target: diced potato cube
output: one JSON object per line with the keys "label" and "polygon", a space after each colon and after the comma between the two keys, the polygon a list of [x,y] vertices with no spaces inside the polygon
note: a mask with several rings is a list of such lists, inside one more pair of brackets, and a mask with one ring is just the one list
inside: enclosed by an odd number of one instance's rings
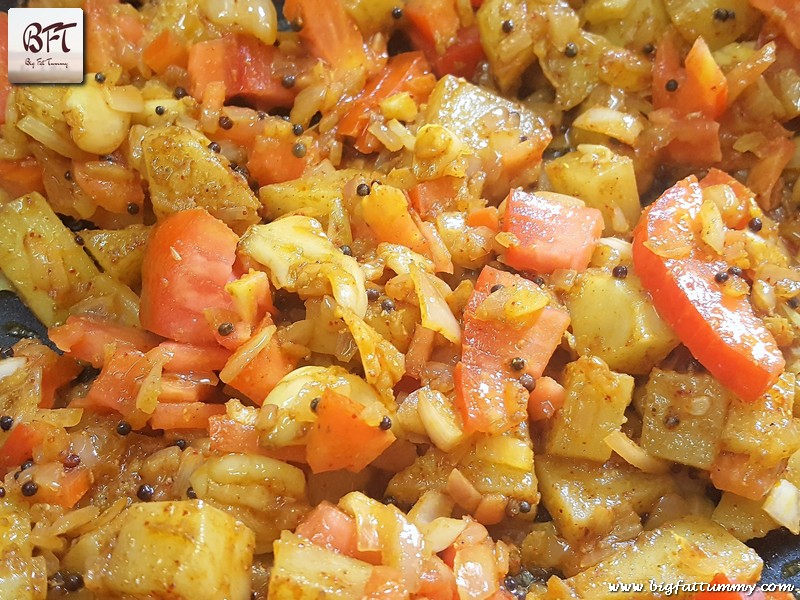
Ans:
{"label": "diced potato cube", "polygon": [[675,491],[675,481],[667,474],[647,474],[627,465],[619,465],[612,463],[601,464],[590,461],[579,461],[540,455],[534,461],[543,503],[552,516],[560,534],[571,543],[578,543],[588,537],[605,533],[613,526],[614,510],[626,503],[640,515],[651,510],[658,499],[664,495]]}
{"label": "diced potato cube", "polygon": [[33,547],[29,539],[31,528],[30,518],[18,508],[5,501],[0,507],[0,600],[43,600],[47,593],[46,571],[43,557],[32,558]]}
{"label": "diced potato cube", "polygon": [[663,0],[636,0],[629,2],[614,0],[588,0],[584,3],[583,14],[587,21],[586,28],[607,38],[612,44],[632,48],[642,48],[648,43],[656,43],[670,23]]}
{"label": "diced potato cube", "polygon": [[528,501],[533,508],[538,504],[539,498],[536,475],[533,469],[520,467],[529,465],[532,457],[532,445],[527,425],[524,423],[496,437],[510,438],[503,442],[487,442],[487,437],[473,444],[459,461],[454,457],[458,452],[447,454],[434,448],[416,460],[414,464],[394,475],[386,491],[403,503],[414,504],[427,490],[444,491],[451,471],[457,467],[481,495],[497,494],[520,501]]}
{"label": "diced potato cube", "polygon": [[250,598],[250,570],[253,556],[254,536],[252,531],[222,511],[201,502],[174,501],[135,504],[125,512],[117,538],[111,553],[102,564],[96,566],[96,576],[87,578],[87,583],[95,594],[104,595],[124,594],[139,597],[172,598],[176,600],[212,600],[223,598],[246,600]]}
{"label": "diced potato cube", "polygon": [[546,440],[547,453],[562,456],[604,461],[611,457],[611,449],[603,440],[609,433],[620,429],[625,420],[624,412],[632,397],[634,381],[631,376],[612,372],[600,358],[582,357],[567,366],[565,376],[566,399],[563,406],[552,419]]}
{"label": "diced potato cube", "polygon": [[768,532],[778,528],[778,524],[762,509],[763,502],[745,498],[729,492],[724,492],[720,501],[713,513],[711,518],[730,532],[733,536],[742,541],[747,541],[751,539],[764,537]]}
{"label": "diced potato cube", "polygon": [[268,185],[260,188],[259,197],[264,207],[265,215],[270,220],[289,214],[300,214],[316,218],[325,224],[335,204],[343,199],[343,188],[349,182],[357,178],[361,181],[369,182],[373,177],[372,172],[353,169],[343,169],[327,173],[315,173],[290,181]]}
{"label": "diced potato cube", "polygon": [[[535,62],[534,42],[541,29],[540,20],[531,17],[528,13],[528,3],[524,0],[485,0],[477,13],[477,21],[480,32],[481,41],[495,80],[500,90],[505,93],[520,85],[521,76],[525,69]],[[516,26],[508,34],[497,24],[508,20]]]}
{"label": "diced potato cube", "polygon": [[364,596],[365,587],[373,572],[372,565],[346,556],[310,542],[288,531],[284,531],[281,537],[274,545],[274,564],[270,576],[268,600],[315,600],[319,598],[328,597],[344,600],[361,600]]}
{"label": "diced potato cube", "polygon": [[115,230],[86,230],[79,232],[90,254],[105,271],[115,279],[132,288],[138,288],[141,284],[141,267],[151,227],[140,225],[132,225],[123,229]]}
{"label": "diced potato cube", "polygon": [[712,376],[705,374],[682,374],[655,369],[648,380],[642,402],[643,425],[641,443],[645,450],[654,456],[703,469],[709,469],[720,448],[720,441],[731,396]]}
{"label": "diced potato cube", "polygon": [[429,99],[425,115],[425,123],[441,125],[457,136],[477,155],[495,162],[497,152],[505,158],[499,163],[500,171],[494,181],[487,181],[486,193],[494,197],[503,198],[511,187],[528,185],[538,178],[541,155],[552,137],[543,120],[531,111],[488,90],[449,75],[438,81]]}
{"label": "diced potato cube", "polygon": [[795,377],[793,373],[785,372],[776,384],[755,402],[746,402],[736,398],[732,399],[722,437],[722,449],[731,452],[748,454],[767,464],[774,464],[789,457],[800,448],[800,421],[793,417],[793,409],[795,389]]}
{"label": "diced potato cube", "polygon": [[628,157],[616,154],[604,146],[581,144],[577,149],[551,161],[545,165],[545,172],[554,191],[580,198],[589,206],[601,211],[605,224],[605,234],[623,233],[631,230],[638,220],[641,208],[632,160]]}
{"label": "diced potato cube", "polygon": [[721,20],[714,17],[714,11],[722,6],[715,0],[664,0],[664,5],[671,21],[685,39],[691,43],[698,37],[702,37],[712,50],[719,48],[738,39],[756,23],[759,17],[758,11],[753,8],[748,0],[726,0],[724,8],[735,14],[735,18]]}
{"label": "diced potato cube", "polygon": [[594,355],[604,360],[611,369],[631,374],[646,374],[678,345],[679,339],[657,313],[648,294],[644,289],[638,277],[631,272],[625,279],[614,278],[607,270],[590,269],[579,277],[577,284],[568,292],[567,301],[577,350],[582,356]]}
{"label": "diced potato cube", "polygon": [[309,507],[306,498],[306,483],[304,473],[298,468],[287,463],[267,457],[241,454],[230,454],[210,458],[191,475],[190,482],[198,498],[223,510],[251,529],[255,537],[255,552],[259,554],[269,551],[274,541],[279,537],[282,530],[295,528]]}
{"label": "diced potato cube", "polygon": [[25,303],[46,327],[62,323],[74,308],[102,306],[127,324],[138,324],[138,298],[128,287],[100,271],[75,240],[73,235],[61,222],[44,197],[37,193],[32,193],[0,206],[0,266]]}
{"label": "diced potato cube", "polygon": [[260,204],[248,186],[244,178],[230,169],[227,159],[213,152],[208,148],[209,140],[199,132],[176,126],[166,126],[149,128],[142,139],[141,174],[147,180],[154,211],[159,218],[189,208],[202,207],[240,233],[248,226],[259,221],[258,211]]}
{"label": "diced potato cube", "polygon": [[642,533],[632,545],[626,545],[598,564],[568,579],[567,584],[581,598],[604,599],[613,600],[640,598],[642,593],[611,591],[608,583],[621,582],[630,584],[641,583],[647,591],[651,581],[667,584],[700,582],[707,583],[719,572],[725,573],[731,580],[744,583],[757,581],[763,564],[756,552],[746,546],[713,521],[698,516],[688,516],[668,524],[662,528]]}

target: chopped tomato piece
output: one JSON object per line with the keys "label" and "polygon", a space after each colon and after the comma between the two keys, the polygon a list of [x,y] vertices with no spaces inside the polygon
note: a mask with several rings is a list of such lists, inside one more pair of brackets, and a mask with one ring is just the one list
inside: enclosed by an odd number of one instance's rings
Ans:
{"label": "chopped tomato piece", "polygon": [[145,354],[128,346],[119,346],[105,363],[101,372],[85,397],[73,400],[69,406],[77,408],[84,408],[101,412],[117,411],[135,427],[142,427],[148,417],[136,408],[136,400],[142,381],[155,367],[160,357],[151,353]]}
{"label": "chopped tomato piece", "polygon": [[216,338],[204,315],[204,311],[211,308],[232,310],[232,299],[223,287],[231,280],[238,238],[225,224],[201,208],[174,213],[158,223],[151,234],[145,253],[142,269],[142,286],[140,316],[141,322],[146,329],[180,342],[202,345],[214,344]]}
{"label": "chopped tomato piece", "polygon": [[751,5],[766,15],[770,20],[775,22],[783,31],[787,39],[791,42],[794,47],[800,49],[800,5],[794,0],[750,0]]}
{"label": "chopped tomato piece", "polygon": [[[762,321],[754,313],[747,296],[739,297],[724,294],[720,284],[715,281],[715,274],[728,270],[728,264],[721,260],[712,260],[690,241],[687,223],[692,223],[703,202],[702,190],[695,177],[691,176],[666,191],[645,213],[634,231],[633,260],[637,274],[652,297],[657,311],[676,332],[695,357],[724,385],[745,400],[755,401],[777,381],[785,365],[784,359],[771,334]],[[656,253],[654,249],[670,247],[685,251],[686,255],[678,258],[667,258]]]}
{"label": "chopped tomato piece", "polygon": [[465,431],[494,432],[503,431],[525,419],[524,398],[519,388],[510,378],[496,371],[462,361],[457,364],[454,370],[454,381],[456,392],[455,403],[462,417]]}
{"label": "chopped tomato piece", "polygon": [[[527,394],[518,381],[521,374],[525,373],[535,378],[540,377],[569,324],[568,312],[550,306],[544,307],[529,326],[519,329],[498,321],[484,321],[476,317],[476,310],[489,295],[495,285],[535,288],[535,284],[517,275],[486,266],[481,272],[472,295],[464,311],[464,326],[462,345],[462,358],[455,371],[456,401],[467,431],[502,431],[524,419]],[[516,358],[522,359],[521,368],[516,370],[510,363]]]}
{"label": "chopped tomato piece", "polygon": [[39,485],[34,501],[41,503],[57,504],[65,508],[72,508],[86,493],[90,488],[93,482],[92,472],[88,468],[79,467],[65,471],[62,466],[58,464],[57,476],[53,479],[36,481]]}
{"label": "chopped tomato piece", "polygon": [[649,118],[654,125],[664,128],[670,137],[670,141],[664,149],[665,157],[670,163],[693,165],[709,165],[714,164],[722,160],[722,151],[719,133],[720,129],[719,123],[701,116],[695,115],[684,117],[680,116],[675,108],[665,108],[651,112]]}
{"label": "chopped tomato piece", "polygon": [[[254,402],[260,406],[268,395],[281,379],[296,367],[298,359],[289,355],[283,351],[277,338],[274,334],[269,341],[230,381],[225,381],[233,388],[244,394]],[[239,360],[239,350],[232,355],[231,360]],[[271,324],[271,319],[267,318],[264,323]]]}
{"label": "chopped tomato piece", "polygon": [[454,43],[461,25],[455,0],[410,0],[405,5],[404,12],[410,24],[412,40],[421,48],[439,55],[443,54],[446,49]]}
{"label": "chopped tomato piece", "polygon": [[279,52],[277,48],[263,44],[254,37],[245,35],[228,35],[221,38],[200,42],[190,47],[188,58],[188,69],[190,81],[190,93],[196,98],[202,98],[203,92],[212,82],[223,82],[225,86],[225,99],[240,97],[253,103],[261,109],[267,110],[277,107],[287,107],[292,105],[296,93],[295,89],[288,89],[281,84],[281,78],[273,72],[272,66]]}
{"label": "chopped tomato piece", "polygon": [[77,185],[99,206],[112,213],[121,214],[128,214],[130,205],[136,205],[141,210],[144,203],[144,194],[139,177],[134,170],[123,169],[118,165],[105,161],[91,161],[85,162],[73,161],[71,171]]}
{"label": "chopped tomato piece", "polygon": [[85,0],[82,7],[85,15],[85,29],[86,64],[88,72],[101,72],[120,64],[125,70],[135,67],[140,55],[139,45],[144,32],[143,22],[138,12],[132,7],[115,0]]}
{"label": "chopped tomato piece", "polygon": [[161,74],[171,65],[186,68],[188,61],[188,50],[185,44],[174,32],[169,29],[164,29],[143,51],[142,56],[144,63],[156,73]]}
{"label": "chopped tomato piece", "polygon": [[473,78],[480,63],[487,59],[481,42],[479,29],[477,25],[458,29],[455,42],[451,45],[439,56],[434,57],[426,53],[426,55],[431,62],[434,71],[439,78],[448,74],[469,79]]}
{"label": "chopped tomato piece", "polygon": [[316,0],[286,0],[284,7],[284,15],[288,20],[301,23],[300,38],[313,55],[325,61],[335,69],[350,69],[368,65],[369,61],[362,36],[354,22],[346,12],[341,2],[320,2]]}
{"label": "chopped tomato piece", "polygon": [[375,185],[372,192],[362,200],[361,205],[363,218],[369,229],[379,241],[403,245],[420,254],[429,255],[428,245],[412,215],[408,199],[402,191],[386,186]]}
{"label": "chopped tomato piece", "polygon": [[262,136],[257,136],[252,151],[248,158],[247,167],[251,174],[262,186],[297,179],[302,175],[306,167],[310,162],[310,154],[300,157],[295,156],[293,150],[296,140],[289,138],[278,138]]}
{"label": "chopped tomato piece", "polygon": [[785,168],[796,152],[796,147],[793,141],[783,138],[770,139],[761,150],[762,155],[758,162],[750,169],[747,180],[748,187],[756,194],[760,205],[767,210],[775,208],[780,204],[780,193],[774,198],[773,191]]}
{"label": "chopped tomato piece", "polygon": [[314,473],[343,469],[359,473],[389,447],[396,438],[390,430],[384,430],[376,424],[367,423],[361,415],[364,409],[362,405],[347,397],[327,389],[323,394],[317,408],[317,420],[310,432],[307,444],[307,457],[308,463]]}
{"label": "chopped tomato piece", "polygon": [[21,422],[14,426],[8,434],[4,434],[0,439],[5,437],[5,441],[0,447],[0,473],[3,477],[10,471],[18,467],[25,461],[32,457],[34,448],[40,444],[44,438],[44,433],[38,428],[32,425]]}
{"label": "chopped tomato piece", "polygon": [[420,575],[420,587],[417,593],[422,597],[428,598],[431,600],[455,600],[458,596],[458,591],[455,576],[451,569],[438,556],[434,556],[424,561]]}
{"label": "chopped tomato piece", "polygon": [[80,360],[90,363],[94,368],[102,367],[107,346],[113,345],[129,347],[144,353],[157,346],[159,342],[158,337],[139,328],[122,325],[95,317],[81,316],[69,316],[64,324],[49,329],[48,335],[52,342],[61,350]]}
{"label": "chopped tomato piece", "polygon": [[178,373],[220,371],[225,365],[231,354],[229,349],[218,346],[201,346],[168,341],[159,345],[169,357],[164,367],[165,371]]}
{"label": "chopped tomato piece", "polygon": [[208,429],[210,417],[224,414],[226,410],[224,405],[216,404],[207,404],[202,402],[180,403],[158,403],[150,418],[150,426],[154,429],[174,430],[179,429]]}
{"label": "chopped tomato piece", "polygon": [[680,58],[674,34],[666,34],[659,45],[653,68],[653,102],[656,109],[671,107],[677,110],[682,117],[697,113],[710,120],[716,120],[723,114],[727,106],[728,85],[725,76],[715,61],[708,46],[702,38],[697,38],[685,60],[685,68],[680,66]]}
{"label": "chopped tomato piece", "polygon": [[471,227],[478,227],[482,226],[490,229],[495,232],[500,232],[499,216],[496,207],[486,207],[470,212],[467,218],[467,225]]}
{"label": "chopped tomato piece", "polygon": [[76,378],[82,369],[76,360],[71,356],[58,354],[40,342],[32,340],[22,340],[14,346],[14,356],[27,358],[31,367],[40,368],[42,372],[40,408],[52,408],[54,404],[57,390]]}
{"label": "chopped tomato piece", "polygon": [[721,452],[715,459],[710,469],[711,481],[717,489],[728,491],[753,500],[761,500],[778,480],[785,467],[785,461],[770,466],[764,465],[744,454],[725,452]]}
{"label": "chopped tomato piece", "polygon": [[408,192],[412,207],[424,219],[434,218],[451,207],[455,201],[459,183],[457,178],[449,176],[444,176],[439,178],[420,182],[410,188]]}
{"label": "chopped tomato piece", "polygon": [[306,450],[304,446],[288,446],[271,449],[265,448],[259,445],[259,434],[254,426],[245,425],[224,415],[210,417],[208,427],[212,449],[221,452],[232,452],[246,454],[258,454],[281,460],[298,463],[306,463]]}
{"label": "chopped tomato piece", "polygon": [[328,501],[323,501],[314,508],[297,528],[295,533],[318,545],[351,557],[362,559],[367,554],[372,560],[381,556],[376,552],[360,552],[357,547],[357,532],[355,520]]}
{"label": "chopped tomato piece", "polygon": [[215,384],[218,380],[213,373],[204,374],[200,373],[187,374],[162,373],[160,384],[160,391],[158,395],[158,401],[162,403],[177,403],[186,404],[204,401],[208,401],[214,394],[216,390]]}
{"label": "chopped tomato piece", "polygon": [[546,419],[551,417],[563,406],[565,398],[565,391],[564,387],[550,377],[542,377],[536,381],[536,386],[529,396],[528,403],[528,412],[529,418],[533,421]]}
{"label": "chopped tomato piece", "polygon": [[685,68],[681,66],[678,47],[673,32],[664,35],[659,44],[653,68],[653,104],[656,109],[673,108],[683,117],[697,113],[710,120],[716,120],[723,114],[727,106],[728,83],[724,75],[712,56],[709,48],[702,38],[697,38],[685,61]]}
{"label": "chopped tomato piece", "polygon": [[520,244],[508,248],[502,260],[516,269],[550,273],[559,268],[582,271],[587,268],[593,251],[602,233],[604,225],[602,215],[599,210],[583,206],[579,203],[572,205],[515,188],[508,196],[503,231],[514,234]]}
{"label": "chopped tomato piece", "polygon": [[383,565],[376,565],[372,571],[370,577],[366,583],[364,595],[364,600],[404,600],[409,598],[409,592],[403,580],[402,574],[396,568]]}
{"label": "chopped tomato piece", "polygon": [[[44,194],[45,190],[42,179],[43,169],[36,159],[29,157],[18,160],[0,160],[0,188],[4,189],[15,198],[34,191]],[[0,72],[0,109],[3,113],[0,117],[0,125],[3,124],[5,109],[5,97],[3,97],[3,74]],[[0,27],[4,27],[1,20],[6,13],[0,13]],[[0,51],[2,51],[2,39],[0,39]]]}
{"label": "chopped tomato piece", "polygon": [[363,90],[348,112],[339,120],[338,131],[342,135],[356,138],[355,146],[360,152],[369,153],[380,149],[380,143],[366,131],[371,122],[370,114],[379,109],[378,104],[387,98],[402,92],[409,92],[417,103],[424,101],[435,83],[425,56],[420,52],[401,53],[389,59],[385,68],[364,86]]}

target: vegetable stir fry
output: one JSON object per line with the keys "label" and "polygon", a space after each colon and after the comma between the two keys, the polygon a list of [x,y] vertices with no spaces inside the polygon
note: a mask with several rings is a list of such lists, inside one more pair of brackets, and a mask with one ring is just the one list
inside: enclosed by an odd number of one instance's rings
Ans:
{"label": "vegetable stir fry", "polygon": [[[794,407],[800,363],[800,8],[790,0],[285,0],[280,18],[271,0],[84,0],[87,74],[82,85],[9,85],[5,63],[0,78],[0,266],[8,284],[48,329],[49,340],[23,338],[0,357],[0,599],[83,598],[231,599],[544,600],[659,597],[714,598],[700,584],[756,584],[763,560],[744,543],[783,527],[800,536],[800,412]],[[0,13],[0,56],[7,57],[7,15]],[[30,0],[31,7],[75,2]]]}

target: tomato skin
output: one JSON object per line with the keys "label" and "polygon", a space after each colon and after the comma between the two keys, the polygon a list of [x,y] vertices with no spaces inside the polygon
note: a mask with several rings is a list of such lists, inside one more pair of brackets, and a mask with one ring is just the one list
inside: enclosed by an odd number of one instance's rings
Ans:
{"label": "tomato skin", "polygon": [[[2,186],[11,196],[15,198],[34,191],[46,194],[42,178],[43,174],[43,169],[35,158],[28,157],[14,161],[8,160],[0,160],[0,179]],[[0,74],[0,108],[3,112],[0,116],[0,126],[3,123],[6,99],[3,94],[8,94],[9,90],[3,90],[2,74]],[[2,43],[0,38],[0,52],[3,52]],[[0,63],[0,70],[3,64]]]}
{"label": "tomato skin", "polygon": [[153,429],[175,430],[190,429],[208,429],[210,417],[225,414],[225,405],[215,404],[208,404],[201,402],[191,402],[179,404],[158,403],[150,418],[150,424]]}
{"label": "tomato skin", "polygon": [[371,562],[380,561],[380,555],[376,552],[362,552],[357,549],[357,532],[355,520],[328,501],[323,501],[314,508],[297,528],[296,533],[315,544],[354,558]]}
{"label": "tomato skin", "polygon": [[229,227],[203,209],[194,209],[174,213],[159,223],[151,234],[143,262],[140,319],[146,329],[176,341],[200,345],[214,345],[216,338],[204,315],[206,309],[232,310],[232,299],[223,286],[233,279],[233,267],[238,238]]}
{"label": "tomato skin", "polygon": [[493,285],[532,287],[536,285],[519,276],[486,266],[477,280],[474,291],[464,311],[464,325],[461,362],[457,364],[454,373],[456,393],[455,403],[462,417],[466,431],[495,432],[507,429],[525,418],[528,396],[517,381],[521,373],[513,371],[510,366],[511,359],[518,356],[525,359],[524,372],[536,378],[540,377],[569,324],[569,315],[565,311],[551,307],[543,307],[532,326],[522,329],[516,329],[506,324],[478,319],[475,315],[476,308],[490,295]]}
{"label": "tomato skin", "polygon": [[158,345],[159,337],[138,328],[119,324],[93,317],[72,315],[68,317],[65,323],[49,329],[48,336],[59,349],[80,360],[90,363],[93,367],[98,368],[102,366],[105,358],[105,349],[107,345],[127,346],[144,353]]}
{"label": "tomato skin", "polygon": [[583,206],[569,206],[542,196],[515,189],[509,193],[502,231],[514,234],[519,241],[519,245],[509,247],[505,253],[504,262],[518,270],[531,270],[543,273],[550,273],[560,268],[582,271],[587,268],[593,251],[602,233],[604,222],[599,210]]}
{"label": "tomato skin", "polygon": [[264,448],[259,445],[259,433],[254,426],[240,423],[224,415],[224,414],[209,417],[208,429],[211,440],[211,448],[216,451],[227,453],[258,454],[279,460],[297,463],[302,463],[306,462],[305,446],[289,446],[273,449]]}
{"label": "tomato skin", "polygon": [[634,231],[633,260],[636,271],[645,287],[650,293],[657,311],[676,332],[695,357],[723,384],[746,401],[755,401],[774,384],[785,366],[784,358],[762,320],[755,315],[747,297],[734,297],[724,294],[720,285],[715,282],[715,274],[728,270],[728,264],[721,260],[710,260],[695,248],[684,258],[664,258],[654,253],[645,243],[654,240],[679,239],[682,221],[690,222],[697,214],[703,201],[702,189],[693,175],[668,190],[650,206]]}
{"label": "tomato skin", "polygon": [[34,426],[20,422],[5,436],[5,441],[0,447],[0,475],[4,477],[8,472],[18,467],[25,461],[31,458],[34,448],[42,442],[45,436],[44,432]]}
{"label": "tomato skin", "polygon": [[396,438],[390,430],[384,430],[375,425],[369,424],[360,416],[365,407],[348,397],[326,389],[317,408],[317,420],[308,437],[307,450],[308,463],[314,473],[344,469],[354,472],[360,472],[392,444]]}
{"label": "tomato skin", "polygon": [[378,110],[378,106],[381,101],[398,93],[407,92],[419,103],[423,102],[433,88],[435,81],[425,56],[420,52],[406,52],[390,58],[385,68],[368,82],[350,109],[338,122],[338,130],[341,135],[357,138],[354,145],[362,153],[376,152],[382,145],[368,130],[371,113]]}
{"label": "tomato skin", "polygon": [[370,64],[362,36],[355,23],[346,12],[341,2],[320,2],[316,0],[286,0],[283,11],[286,19],[296,22],[302,22],[303,26],[299,34],[300,39],[305,43],[313,55],[325,61],[336,70],[365,67]]}
{"label": "tomato skin", "polygon": [[188,69],[190,80],[190,91],[193,97],[200,99],[205,89],[210,83],[219,81],[225,83],[225,100],[238,96],[246,98],[264,110],[292,105],[296,93],[296,89],[288,89],[281,85],[281,79],[273,75],[271,67],[278,52],[275,47],[266,45],[251,36],[241,35],[228,35],[218,39],[204,41],[193,45],[188,52]]}

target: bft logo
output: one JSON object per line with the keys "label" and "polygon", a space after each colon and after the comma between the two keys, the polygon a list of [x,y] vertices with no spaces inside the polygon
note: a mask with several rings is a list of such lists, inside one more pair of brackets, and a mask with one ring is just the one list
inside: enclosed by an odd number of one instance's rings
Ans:
{"label": "bft logo", "polygon": [[84,20],[82,8],[13,8],[9,10],[8,33],[8,67],[9,81],[16,84],[33,83],[81,83],[84,78]]}
{"label": "bft logo", "polygon": [[67,44],[67,31],[71,28],[76,28],[78,23],[67,23],[57,22],[44,27],[39,22],[33,22],[25,30],[23,34],[23,45],[26,51],[34,53],[38,53],[44,49],[49,54],[51,50],[50,43],[56,41],[61,40],[61,52],[68,53],[71,51]]}

